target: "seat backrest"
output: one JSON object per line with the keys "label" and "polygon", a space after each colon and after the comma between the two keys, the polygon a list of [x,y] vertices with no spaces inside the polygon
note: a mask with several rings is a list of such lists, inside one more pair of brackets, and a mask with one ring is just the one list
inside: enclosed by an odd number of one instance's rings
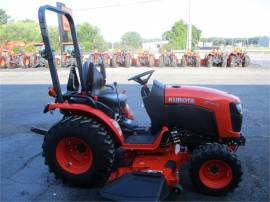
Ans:
{"label": "seat backrest", "polygon": [[68,81],[67,86],[67,91],[78,91],[79,89],[79,82],[76,71],[75,66],[72,66],[70,70]]}
{"label": "seat backrest", "polygon": [[166,115],[164,106],[164,102],[165,86],[164,84],[154,79],[152,88],[149,94],[143,98],[144,105],[147,112],[151,121],[151,131],[155,133],[159,131],[164,124],[166,119]]}
{"label": "seat backrest", "polygon": [[83,66],[83,72],[84,80],[86,88],[87,91],[91,91],[101,89],[105,84],[105,79],[102,74],[92,62],[86,61]]}

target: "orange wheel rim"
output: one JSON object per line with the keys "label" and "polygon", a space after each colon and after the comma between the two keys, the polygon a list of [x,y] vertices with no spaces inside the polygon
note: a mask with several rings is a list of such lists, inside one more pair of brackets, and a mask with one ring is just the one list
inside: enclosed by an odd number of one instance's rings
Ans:
{"label": "orange wheel rim", "polygon": [[66,171],[73,174],[80,174],[85,172],[91,168],[93,161],[93,157],[92,152],[90,147],[83,139],[75,137],[66,137],[61,140],[57,145],[56,150],[56,157],[57,161],[61,168],[62,168]]}
{"label": "orange wheel rim", "polygon": [[2,59],[0,63],[1,67],[4,67],[5,65],[5,61],[3,60]]}
{"label": "orange wheel rim", "polygon": [[206,186],[212,189],[221,189],[229,185],[232,180],[233,176],[232,170],[228,163],[224,161],[220,160],[207,160],[200,168],[199,173],[199,177],[202,183]]}

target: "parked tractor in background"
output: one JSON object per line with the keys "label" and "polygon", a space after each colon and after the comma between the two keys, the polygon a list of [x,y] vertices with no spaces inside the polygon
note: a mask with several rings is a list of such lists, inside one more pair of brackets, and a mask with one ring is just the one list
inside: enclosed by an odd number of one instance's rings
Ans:
{"label": "parked tractor in background", "polygon": [[227,54],[217,49],[213,49],[211,52],[206,54],[204,59],[201,62],[202,65],[209,67],[209,68],[213,66],[226,67],[227,65]]}
{"label": "parked tractor in background", "polygon": [[19,53],[15,53],[12,51],[9,57],[10,57],[9,62],[9,68],[19,68],[17,67],[29,68],[30,66],[30,54],[26,53],[25,52],[21,50]]}
{"label": "parked tractor in background", "polygon": [[46,59],[42,57],[42,53],[44,49],[44,44],[42,43],[33,43],[32,45],[34,46],[35,50],[35,51],[30,57],[30,66],[33,68],[43,67],[48,68],[48,63]]}
{"label": "parked tractor in background", "polygon": [[72,55],[74,50],[73,43],[71,42],[64,42],[66,43],[62,43],[63,49],[63,58],[62,65],[64,68],[68,68],[72,66],[73,65],[75,61]]}
{"label": "parked tractor in background", "polygon": [[167,50],[164,50],[160,56],[159,55],[159,59],[156,65],[160,67],[168,66],[171,67],[176,67],[177,65],[177,58],[174,52],[172,51],[167,52]]}
{"label": "parked tractor in background", "polygon": [[133,63],[133,65],[138,67],[139,66],[144,66],[153,67],[155,64],[155,56],[151,53],[148,51],[143,51],[138,54],[138,55],[133,57],[132,65]]}
{"label": "parked tractor in background", "polygon": [[30,67],[30,55],[23,50],[24,46],[25,48],[25,43],[21,41],[11,41],[5,43],[0,46],[0,67],[3,68],[8,68],[26,67]]}
{"label": "parked tractor in background", "polygon": [[97,51],[99,50],[93,50],[95,51],[91,53],[89,57],[90,61],[97,65],[101,65],[103,63],[104,66],[107,67],[110,65],[110,61],[111,59],[109,53],[105,51],[103,52]]}
{"label": "parked tractor in background", "polygon": [[199,67],[201,63],[201,59],[198,53],[196,52],[192,52],[191,50],[187,50],[182,57],[181,61],[181,65],[184,67],[188,66],[192,66]]}
{"label": "parked tractor in background", "polygon": [[112,55],[111,62],[111,66],[114,67],[122,66],[125,67],[130,67],[132,62],[132,57],[130,53],[130,52],[123,50],[118,50]]}
{"label": "parked tractor in background", "polygon": [[228,57],[227,63],[229,67],[241,66],[242,67],[248,67],[250,64],[250,58],[245,51],[242,50],[238,48],[237,49],[230,53]]}

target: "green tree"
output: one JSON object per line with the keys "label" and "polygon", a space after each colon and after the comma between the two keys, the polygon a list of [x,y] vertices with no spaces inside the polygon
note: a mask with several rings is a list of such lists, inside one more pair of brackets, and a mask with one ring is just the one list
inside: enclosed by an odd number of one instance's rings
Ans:
{"label": "green tree", "polygon": [[1,31],[0,42],[1,43],[8,41],[23,41],[26,43],[37,41],[37,42],[41,41],[39,24],[33,21],[18,21],[16,22],[8,23],[0,26]]}
{"label": "green tree", "polygon": [[[0,35],[0,44],[5,43],[9,41],[22,41],[26,43],[25,50],[30,52],[34,51],[33,42],[42,42],[42,36],[41,38],[40,28],[38,23],[32,20],[27,19],[23,20],[14,22],[9,22],[5,24],[1,24],[0,27],[1,32]],[[103,37],[100,33],[98,28],[93,26],[88,23],[77,24],[77,32],[80,44],[84,47],[87,52],[93,49],[106,50],[108,46]],[[56,52],[60,51],[58,27],[56,26],[49,26],[49,31],[50,39],[52,47]]]}
{"label": "green tree", "polygon": [[99,29],[97,27],[93,26],[89,23],[82,23],[77,25],[77,29],[78,39],[80,43],[85,49],[87,51],[89,51],[95,49],[103,50],[107,49],[107,44],[104,39],[100,33]]}
{"label": "green tree", "polygon": [[[20,21],[9,23],[2,25],[0,25],[0,29],[4,31],[1,34],[0,39],[0,43],[4,43],[8,41],[22,41],[26,43],[26,45],[25,50],[30,52],[34,51],[34,46],[33,48],[32,43],[37,42],[42,42],[42,41],[39,24],[36,22],[32,20],[23,20],[21,21]],[[59,51],[59,38],[58,29],[56,26],[52,26],[50,27],[49,28],[49,33],[53,49],[56,51]]]}
{"label": "green tree", "polygon": [[2,9],[0,9],[0,25],[8,23],[8,21],[12,18],[8,15],[7,15],[6,11]]}
{"label": "green tree", "polygon": [[60,50],[59,34],[58,27],[56,26],[50,26],[49,29],[50,40],[52,47],[55,52],[59,52]]}
{"label": "green tree", "polygon": [[135,32],[128,32],[124,34],[121,38],[121,40],[122,46],[127,48],[128,49],[137,49],[142,47],[142,39],[139,33]]}
{"label": "green tree", "polygon": [[[170,30],[163,33],[162,38],[169,41],[169,43],[164,46],[164,48],[169,49],[183,49],[186,47],[187,39],[187,24],[182,20],[175,22],[174,26]],[[193,48],[196,47],[196,46],[199,41],[201,34],[201,30],[194,26],[192,26],[192,46]]]}
{"label": "green tree", "polygon": [[196,26],[192,25],[192,47],[195,48],[200,40],[201,34],[201,30],[199,30]]}

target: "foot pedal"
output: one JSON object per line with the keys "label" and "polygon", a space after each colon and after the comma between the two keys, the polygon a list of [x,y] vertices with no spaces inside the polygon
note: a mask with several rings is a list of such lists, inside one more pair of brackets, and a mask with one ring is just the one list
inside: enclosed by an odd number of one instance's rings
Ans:
{"label": "foot pedal", "polygon": [[169,194],[169,190],[166,183],[164,176],[160,173],[152,173],[136,172],[134,173],[127,173],[122,176],[118,179],[106,185],[100,192],[101,196],[106,199],[120,201],[157,201],[164,200]]}

